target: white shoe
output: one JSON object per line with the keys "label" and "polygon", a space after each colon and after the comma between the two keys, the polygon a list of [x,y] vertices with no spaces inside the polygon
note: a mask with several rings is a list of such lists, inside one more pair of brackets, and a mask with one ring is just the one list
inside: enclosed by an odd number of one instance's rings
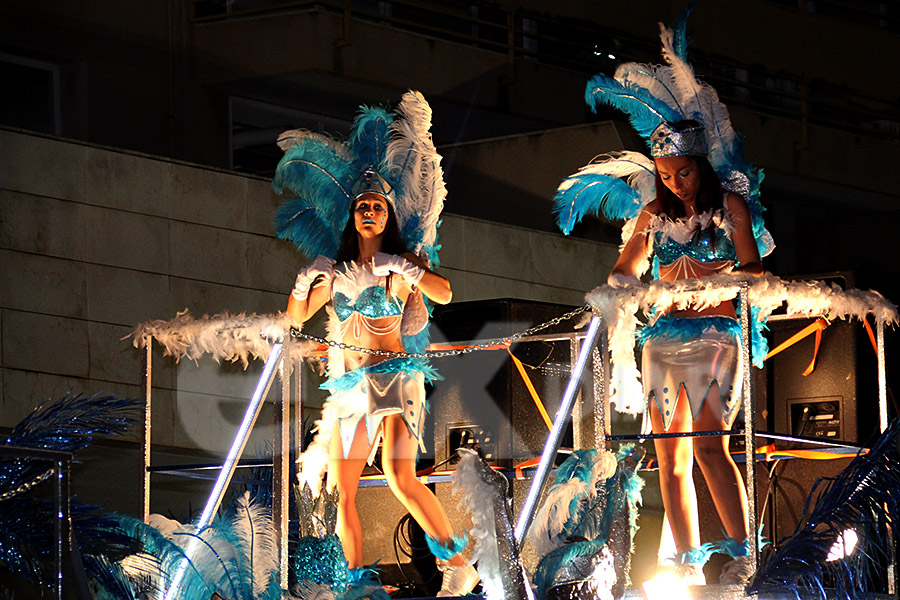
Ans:
{"label": "white shoe", "polygon": [[443,577],[441,589],[436,595],[438,597],[454,597],[463,596],[470,593],[479,582],[480,578],[476,569],[472,565],[460,566],[445,565],[439,565],[439,570],[443,571]]}
{"label": "white shoe", "polygon": [[754,569],[749,556],[744,556],[735,558],[724,564],[719,579],[720,584],[731,584],[745,585],[754,574]]}

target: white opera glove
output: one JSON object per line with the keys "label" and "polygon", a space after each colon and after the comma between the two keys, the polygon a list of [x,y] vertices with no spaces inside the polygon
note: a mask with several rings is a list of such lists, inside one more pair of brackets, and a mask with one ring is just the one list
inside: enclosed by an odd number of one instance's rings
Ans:
{"label": "white opera glove", "polygon": [[619,288],[629,285],[642,285],[641,279],[633,275],[624,275],[615,273],[609,275],[607,282],[610,287]]}
{"label": "white opera glove", "polygon": [[313,262],[299,270],[297,276],[294,287],[292,291],[292,296],[299,301],[303,301],[307,299],[312,285],[318,277],[322,277],[326,281],[332,278],[335,260],[319,254]]}
{"label": "white opera glove", "polygon": [[373,255],[372,262],[372,272],[377,276],[385,276],[392,272],[400,274],[408,282],[414,286],[420,282],[426,271],[423,267],[419,266],[400,256],[378,252]]}

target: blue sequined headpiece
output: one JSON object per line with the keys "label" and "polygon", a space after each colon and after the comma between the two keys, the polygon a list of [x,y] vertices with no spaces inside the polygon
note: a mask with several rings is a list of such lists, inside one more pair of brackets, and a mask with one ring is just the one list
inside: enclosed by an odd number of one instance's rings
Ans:
{"label": "blue sequined headpiece", "polygon": [[685,121],[674,125],[666,122],[661,123],[652,133],[649,140],[651,157],[656,158],[675,156],[707,156],[709,152],[704,127],[697,121]]}
{"label": "blue sequined headpiece", "polygon": [[369,193],[374,193],[381,196],[395,208],[394,188],[377,172],[373,166],[369,166],[362,173],[353,186],[353,203],[364,194]]}

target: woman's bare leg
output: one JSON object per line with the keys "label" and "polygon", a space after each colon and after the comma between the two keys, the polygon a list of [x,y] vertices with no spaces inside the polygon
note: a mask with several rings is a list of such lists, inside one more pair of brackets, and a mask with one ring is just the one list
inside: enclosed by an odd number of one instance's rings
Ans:
{"label": "woman's bare leg", "polygon": [[[749,537],[748,532],[747,499],[742,477],[729,451],[729,436],[721,437],[699,437],[694,439],[694,454],[706,481],[713,501],[727,535],[741,542]],[[695,430],[700,431],[728,430],[723,420],[718,386],[715,382],[710,389],[703,407],[694,424]]]}
{"label": "woman's bare leg", "polygon": [[337,488],[339,492],[336,529],[342,544],[344,553],[350,568],[362,566],[362,535],[361,526],[356,506],[356,496],[360,477],[369,453],[369,447],[364,420],[360,420],[355,432],[351,447],[345,459],[338,423],[332,433],[329,457],[327,485],[329,490]]}
{"label": "woman's bare leg", "polygon": [[[678,552],[685,552],[699,547],[700,541],[696,496],[692,480],[693,455],[692,446],[692,438],[667,438],[654,440],[659,468],[660,487],[663,503],[672,531],[673,538]],[[664,428],[663,419],[655,402],[650,402],[650,416],[653,433],[692,432],[692,417],[690,407],[685,393],[682,389],[674,410],[674,416],[667,432]]]}
{"label": "woman's bare leg", "polygon": [[[446,544],[450,541],[452,530],[444,509],[434,494],[415,477],[415,462],[418,450],[418,442],[412,434],[400,415],[390,415],[383,420],[384,436],[384,444],[382,452],[382,463],[389,487],[397,498],[427,534],[442,544]],[[457,554],[446,563],[457,567],[465,564],[461,554]]]}

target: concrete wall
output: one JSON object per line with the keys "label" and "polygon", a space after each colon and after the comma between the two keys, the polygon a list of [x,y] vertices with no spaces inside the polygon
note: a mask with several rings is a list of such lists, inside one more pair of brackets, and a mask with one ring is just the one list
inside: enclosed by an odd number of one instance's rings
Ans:
{"label": "concrete wall", "polygon": [[[0,427],[12,427],[44,399],[61,397],[67,390],[89,393],[103,390],[142,398],[143,355],[125,338],[139,322],[155,319],[169,320],[186,308],[194,315],[234,312],[273,313],[282,310],[296,270],[303,260],[290,245],[273,237],[270,219],[278,203],[267,180],[164,159],[10,130],[0,130]],[[613,246],[447,214],[441,229],[443,272],[453,284],[455,302],[507,297],[574,305],[582,305],[584,293],[602,280],[617,254]],[[212,454],[225,452],[260,365],[244,373],[239,366],[174,361],[162,356],[157,344],[153,372],[153,444]],[[249,450],[271,438],[265,430],[248,444]],[[271,423],[265,414],[259,423]]]}

